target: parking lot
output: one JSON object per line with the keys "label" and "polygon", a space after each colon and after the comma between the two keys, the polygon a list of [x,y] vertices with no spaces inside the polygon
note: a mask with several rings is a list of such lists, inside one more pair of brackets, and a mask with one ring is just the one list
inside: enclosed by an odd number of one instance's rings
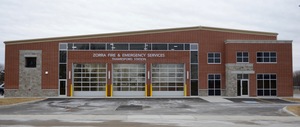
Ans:
{"label": "parking lot", "polygon": [[[78,122],[77,126],[85,124],[89,126],[94,126],[95,122],[100,120],[103,125],[115,120],[114,124],[119,123],[125,126],[122,122],[132,122],[136,124],[130,124],[127,126],[140,125],[142,122],[145,127],[154,123],[163,123],[173,120],[172,124],[163,124],[169,126],[175,124],[178,126],[185,126],[183,125],[179,125],[178,121],[195,123],[195,127],[197,124],[194,122],[205,122],[209,117],[215,122],[207,123],[207,125],[214,125],[221,121],[243,120],[249,122],[250,118],[257,118],[261,117],[270,121],[278,121],[286,119],[293,120],[288,123],[292,125],[296,124],[300,124],[300,119],[284,111],[283,108],[288,105],[293,105],[298,104],[279,99],[261,98],[223,98],[229,102],[210,102],[204,98],[164,98],[124,98],[50,98],[45,100],[31,103],[9,106],[0,107],[0,124],[11,125],[22,125],[24,122],[31,126],[39,126],[44,124],[49,125],[54,122],[63,126],[73,126],[74,120]],[[277,125],[284,125],[287,123],[283,122]],[[237,126],[241,124],[233,122]],[[256,126],[260,124],[252,124]]]}

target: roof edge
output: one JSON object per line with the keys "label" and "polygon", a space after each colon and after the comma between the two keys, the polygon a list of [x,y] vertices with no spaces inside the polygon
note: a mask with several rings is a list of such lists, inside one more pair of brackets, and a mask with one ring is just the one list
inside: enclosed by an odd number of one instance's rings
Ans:
{"label": "roof edge", "polygon": [[91,39],[95,38],[112,37],[124,36],[135,35],[149,34],[158,33],[173,32],[182,31],[201,30],[215,31],[224,32],[240,33],[245,34],[265,35],[268,36],[277,36],[278,34],[279,33],[265,32],[258,31],[244,30],[233,29],[221,28],[214,27],[198,26],[192,26],[194,27],[190,27],[170,28],[162,29],[144,30],[136,31],[122,32],[108,33],[98,34],[80,35],[68,36],[54,37],[44,38],[28,39],[20,40],[4,41],[5,44],[11,44],[30,43],[42,42],[59,41],[64,41],[74,39]]}
{"label": "roof edge", "polygon": [[236,33],[251,34],[261,35],[272,36],[277,36],[278,34],[279,33],[271,32],[257,31],[249,30],[233,29],[227,28],[223,28],[211,27],[203,26],[201,27],[203,31],[204,30],[216,31],[225,32],[231,32]]}
{"label": "roof edge", "polygon": [[225,40],[225,44],[232,43],[292,43],[293,40]]}

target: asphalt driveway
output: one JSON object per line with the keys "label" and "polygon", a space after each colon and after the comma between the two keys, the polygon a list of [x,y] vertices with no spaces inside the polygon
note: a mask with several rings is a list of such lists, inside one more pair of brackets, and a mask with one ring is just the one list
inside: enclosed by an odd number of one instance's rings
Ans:
{"label": "asphalt driveway", "polygon": [[300,119],[289,114],[282,110],[286,105],[292,105],[296,104],[277,99],[241,98],[217,98],[217,101],[210,97],[206,98],[201,98],[132,98],[128,99],[122,98],[50,98],[42,101],[11,106],[0,106],[0,127],[28,126],[29,127],[49,126],[92,127],[104,126],[123,127],[150,127],[154,126],[167,127],[200,127],[198,126],[213,127],[219,126],[226,127],[259,127],[263,126],[282,127],[282,126],[289,127],[299,126],[300,122]]}
{"label": "asphalt driveway", "polygon": [[291,116],[282,110],[285,106],[294,104],[289,102],[278,99],[274,100],[266,99],[242,99],[238,98],[232,99],[228,99],[235,103],[211,103],[203,99],[199,98],[133,98],[129,99],[121,98],[50,98],[45,100],[37,102],[24,104],[13,106],[0,107],[0,114],[3,115],[5,114],[10,115],[68,115],[72,114],[91,115],[138,115],[142,114],[153,115],[188,115],[192,114],[203,115],[225,115],[262,116]]}

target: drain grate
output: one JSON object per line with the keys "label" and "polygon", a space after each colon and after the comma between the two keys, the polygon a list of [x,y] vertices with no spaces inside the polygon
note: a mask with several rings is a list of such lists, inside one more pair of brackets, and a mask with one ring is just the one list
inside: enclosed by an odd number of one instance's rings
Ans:
{"label": "drain grate", "polygon": [[125,110],[142,110],[143,108],[143,106],[141,105],[120,105],[116,110],[116,111]]}

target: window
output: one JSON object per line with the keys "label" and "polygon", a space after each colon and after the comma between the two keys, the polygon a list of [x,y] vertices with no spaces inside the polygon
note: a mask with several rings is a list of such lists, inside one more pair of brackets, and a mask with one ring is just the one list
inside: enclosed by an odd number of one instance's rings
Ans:
{"label": "window", "polygon": [[277,94],[277,89],[276,91],[277,86],[276,82],[277,78],[276,74],[257,74],[257,96],[276,96]]}
{"label": "window", "polygon": [[114,50],[114,44],[112,43],[108,43],[107,45],[106,43],[107,50]]}
{"label": "window", "polygon": [[152,50],[167,50],[168,45],[166,44],[152,44]]}
{"label": "window", "polygon": [[66,60],[67,55],[67,51],[59,51],[60,54],[59,59],[60,59],[59,63],[66,63],[67,59]]}
{"label": "window", "polygon": [[198,63],[198,51],[191,51],[191,63]]}
{"label": "window", "polygon": [[191,79],[198,79],[198,64],[191,64]]}
{"label": "window", "polygon": [[198,51],[198,44],[191,44],[190,46],[190,50],[194,51]]}
{"label": "window", "polygon": [[221,75],[219,74],[209,74],[208,77],[208,95],[211,96],[220,96],[221,94]]}
{"label": "window", "polygon": [[106,45],[104,44],[91,44],[91,50],[105,50],[106,49]]}
{"label": "window", "polygon": [[185,50],[190,50],[190,44],[185,44]]}
{"label": "window", "polygon": [[30,68],[35,68],[36,66],[36,57],[25,57],[25,67]]}
{"label": "window", "polygon": [[183,44],[169,44],[169,50],[183,50]]}
{"label": "window", "polygon": [[62,50],[67,50],[68,46],[67,47],[67,43],[63,43],[59,44],[59,49]]}
{"label": "window", "polygon": [[237,78],[238,80],[245,79],[249,79],[249,75],[247,74],[237,74]]}
{"label": "window", "polygon": [[214,52],[212,53],[208,53],[208,63],[213,63],[211,64],[216,63],[221,63],[221,53]]}
{"label": "window", "polygon": [[153,44],[149,43],[125,43],[114,43],[94,42],[84,42],[82,43],[60,43],[59,48],[60,51],[65,50],[161,50],[170,51],[177,50],[182,51],[187,50],[194,51],[198,51],[198,44],[193,44],[195,43],[189,44],[191,43],[186,44],[182,43],[157,43]]}
{"label": "window", "polygon": [[237,63],[248,63],[249,61],[249,59],[248,52],[238,52],[236,53]]}
{"label": "window", "polygon": [[151,49],[152,45],[150,44],[145,44],[145,50],[151,50],[152,48]]}
{"label": "window", "polygon": [[128,50],[128,44],[115,44],[113,45],[114,47],[113,51],[114,50]]}
{"label": "window", "polygon": [[89,50],[89,44],[74,44],[74,46],[72,48],[75,50]]}
{"label": "window", "polygon": [[260,63],[276,63],[277,61],[277,53],[275,52],[257,52],[257,62]]}
{"label": "window", "polygon": [[66,79],[66,68],[67,68],[66,64],[59,64],[59,79]]}
{"label": "window", "polygon": [[[73,44],[74,43],[68,43],[67,46],[68,44],[67,48],[68,46],[68,50],[73,50],[75,48]],[[60,48],[60,50],[61,50],[61,49]]]}
{"label": "window", "polygon": [[145,44],[130,44],[130,50],[147,50],[147,47],[146,49]]}

